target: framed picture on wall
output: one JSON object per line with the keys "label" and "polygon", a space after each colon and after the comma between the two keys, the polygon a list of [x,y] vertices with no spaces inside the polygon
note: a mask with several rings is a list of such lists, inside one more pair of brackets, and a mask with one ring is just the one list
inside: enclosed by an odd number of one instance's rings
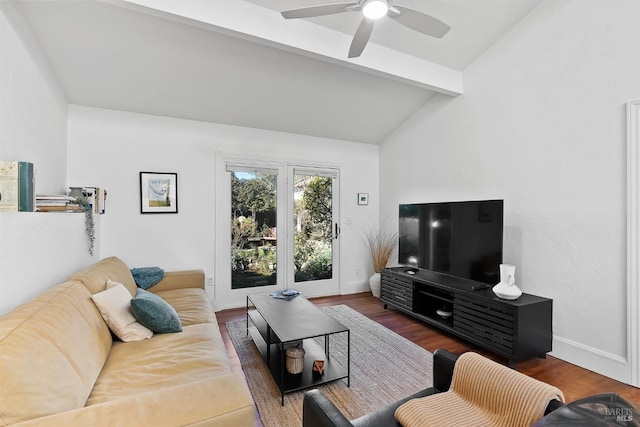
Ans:
{"label": "framed picture on wall", "polygon": [[358,205],[368,205],[369,194],[367,193],[358,193]]}
{"label": "framed picture on wall", "polygon": [[140,210],[141,214],[156,213],[178,213],[177,173],[145,172],[140,172]]}

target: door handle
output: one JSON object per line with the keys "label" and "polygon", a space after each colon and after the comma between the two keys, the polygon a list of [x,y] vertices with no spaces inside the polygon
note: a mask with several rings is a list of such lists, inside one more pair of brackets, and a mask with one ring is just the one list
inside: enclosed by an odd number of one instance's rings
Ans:
{"label": "door handle", "polygon": [[338,223],[335,223],[335,237],[333,238],[338,239],[340,233],[340,229]]}

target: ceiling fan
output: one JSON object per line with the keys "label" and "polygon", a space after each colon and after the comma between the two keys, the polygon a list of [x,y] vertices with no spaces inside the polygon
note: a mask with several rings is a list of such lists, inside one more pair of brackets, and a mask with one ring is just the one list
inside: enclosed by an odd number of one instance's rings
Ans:
{"label": "ceiling fan", "polygon": [[375,21],[383,16],[387,16],[399,23],[420,33],[441,39],[449,31],[451,27],[443,22],[431,16],[407,7],[393,4],[393,0],[360,0],[351,2],[326,4],[295,9],[280,12],[285,19],[309,18],[347,12],[359,11],[364,15],[353,38],[349,51],[348,58],[359,57],[366,45],[372,32]]}

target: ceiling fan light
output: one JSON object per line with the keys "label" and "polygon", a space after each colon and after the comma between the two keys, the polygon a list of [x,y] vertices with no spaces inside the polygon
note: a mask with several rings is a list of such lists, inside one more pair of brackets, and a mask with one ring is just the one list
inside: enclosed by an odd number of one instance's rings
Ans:
{"label": "ceiling fan light", "polygon": [[389,9],[389,5],[387,1],[383,0],[368,0],[362,8],[362,12],[365,17],[369,19],[378,19],[386,15]]}

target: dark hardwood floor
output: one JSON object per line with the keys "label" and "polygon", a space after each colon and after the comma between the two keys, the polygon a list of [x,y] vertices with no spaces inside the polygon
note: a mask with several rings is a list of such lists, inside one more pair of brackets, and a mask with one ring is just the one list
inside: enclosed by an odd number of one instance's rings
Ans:
{"label": "dark hardwood floor", "polygon": [[[369,293],[315,298],[311,300],[318,306],[326,306],[344,304],[401,335],[432,353],[438,348],[443,348],[456,353],[474,351],[506,365],[506,359],[496,356],[462,340],[443,332],[398,311],[383,308],[383,304]],[[517,363],[516,369],[524,374],[555,386],[564,392],[566,401],[570,402],[586,396],[608,392],[615,392],[632,402],[640,402],[640,389],[622,383],[548,355],[546,359],[536,358]],[[217,313],[218,322],[235,370],[241,370],[240,364],[224,325],[228,321],[242,319],[245,315],[245,308],[221,311]]]}

